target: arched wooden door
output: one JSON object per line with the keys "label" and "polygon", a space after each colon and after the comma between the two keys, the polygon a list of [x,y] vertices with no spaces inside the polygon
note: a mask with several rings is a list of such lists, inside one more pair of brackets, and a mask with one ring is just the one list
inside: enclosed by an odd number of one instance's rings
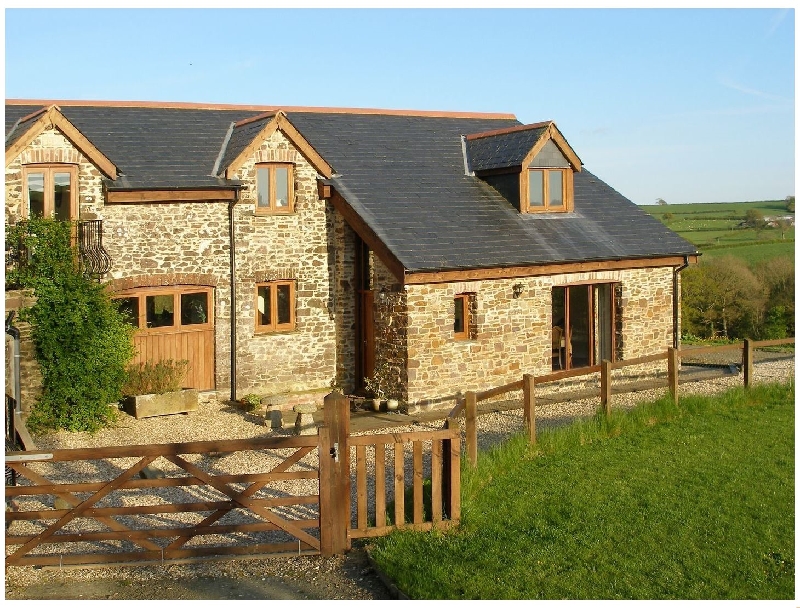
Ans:
{"label": "arched wooden door", "polygon": [[214,363],[213,289],[209,287],[187,286],[171,286],[155,288],[141,288],[118,293],[114,298],[120,309],[128,318],[130,323],[139,329],[134,336],[136,354],[133,363],[156,362],[163,360],[187,360],[189,364],[183,388],[195,388],[201,390],[215,389]]}

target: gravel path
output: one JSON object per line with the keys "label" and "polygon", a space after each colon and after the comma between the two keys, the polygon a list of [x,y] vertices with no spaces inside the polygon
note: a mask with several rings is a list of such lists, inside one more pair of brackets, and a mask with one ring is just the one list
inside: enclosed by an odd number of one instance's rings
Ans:
{"label": "gravel path", "polygon": [[[298,599],[387,599],[388,592],[373,571],[362,548],[358,545],[348,556],[333,558],[307,557],[231,560],[182,565],[56,570],[10,567],[6,569],[6,599],[82,598],[151,599],[251,598]],[[213,400],[202,403],[198,412],[188,415],[177,415],[137,420],[124,414],[116,426],[94,434],[60,432],[37,437],[37,448],[43,450],[65,448],[230,439],[291,434],[289,429],[273,431],[263,425],[259,417]],[[478,419],[479,448],[485,449],[522,430],[521,402],[514,400],[485,405]],[[223,455],[198,455],[187,459],[208,470],[231,472],[262,472],[280,462],[290,452],[277,451]],[[563,424],[577,417],[591,416],[598,406],[598,398],[537,403],[537,429]],[[794,363],[792,359],[757,363],[754,370],[757,383],[794,378]],[[742,384],[742,376],[730,374],[713,379],[681,385],[681,395],[718,392]],[[36,464],[40,472],[60,480],[98,478],[109,473],[96,463],[55,473],[50,464]],[[317,480],[297,480],[271,486],[262,497],[273,495],[316,494]],[[664,387],[612,396],[613,408],[624,408],[664,395]],[[410,425],[374,430],[367,433],[416,431],[441,427],[441,420],[421,420]],[[316,505],[286,508],[283,517],[316,517]],[[315,450],[290,470],[314,470],[317,466]],[[169,492],[186,493],[187,488],[165,488],[158,500],[170,500]],[[36,526],[32,523],[15,521],[15,533],[27,533],[25,526]],[[393,454],[387,449],[387,475],[393,475]],[[161,460],[154,463],[169,476],[172,472],[169,464]],[[406,451],[406,477],[411,478],[411,456]],[[374,484],[368,484],[369,504],[374,504]],[[368,450],[368,470],[374,468],[374,454]],[[247,515],[231,512],[231,523]],[[387,484],[387,501],[393,500],[391,484]],[[178,516],[181,521],[190,521],[190,514]]]}

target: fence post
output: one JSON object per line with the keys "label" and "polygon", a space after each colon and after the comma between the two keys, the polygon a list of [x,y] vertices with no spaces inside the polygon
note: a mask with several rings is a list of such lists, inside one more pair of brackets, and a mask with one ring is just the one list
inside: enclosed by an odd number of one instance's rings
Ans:
{"label": "fence post", "polygon": [[744,377],[744,387],[746,388],[750,386],[753,380],[753,342],[749,339],[745,339],[742,354],[742,365]]}
{"label": "fence post", "polygon": [[319,487],[320,501],[320,543],[322,556],[330,556],[344,553],[348,548],[348,540],[347,533],[350,526],[350,464],[348,438],[349,434],[349,399],[336,391],[325,396],[323,410],[325,423],[319,430],[319,449],[320,471]]}
{"label": "fence post", "polygon": [[679,350],[673,347],[668,347],[668,383],[669,391],[675,404],[679,403],[678,402],[679,370]]}
{"label": "fence post", "polygon": [[457,420],[450,418],[445,418],[443,429],[453,430],[452,439],[444,439],[442,443],[442,483],[443,505],[444,514],[452,521],[457,521],[460,517],[460,426]]}
{"label": "fence post", "polygon": [[524,414],[524,422],[525,428],[528,434],[529,442],[536,445],[536,430],[535,407],[535,382],[533,374],[523,374],[523,392]]}
{"label": "fence post", "polygon": [[601,405],[603,406],[606,416],[611,415],[611,362],[608,360],[601,360],[600,389]]}
{"label": "fence post", "polygon": [[461,451],[460,440],[460,426],[457,420],[449,418],[445,422],[445,427],[453,432],[452,439],[446,440],[443,450],[446,456],[443,460],[445,468],[444,477],[447,481],[446,488],[445,508],[449,519],[453,522],[457,522],[460,518],[460,495],[461,491],[460,480],[460,473],[461,469],[460,460]]}
{"label": "fence post", "polygon": [[467,451],[470,464],[473,468],[477,466],[478,451],[477,438],[477,394],[473,391],[466,392],[466,435]]}

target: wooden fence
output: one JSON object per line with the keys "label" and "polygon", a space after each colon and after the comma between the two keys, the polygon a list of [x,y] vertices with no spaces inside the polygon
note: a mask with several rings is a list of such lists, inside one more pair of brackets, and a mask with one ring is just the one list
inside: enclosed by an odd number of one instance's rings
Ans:
{"label": "wooden fence", "polygon": [[725,345],[685,349],[668,348],[666,352],[618,362],[602,361],[600,365],[556,372],[535,377],[530,374],[524,374],[520,380],[480,392],[467,391],[464,398],[448,413],[448,420],[455,420],[463,414],[465,418],[465,440],[468,463],[473,467],[477,465],[478,454],[477,421],[478,402],[514,392],[523,391],[523,422],[526,434],[531,443],[536,443],[536,422],[535,387],[542,384],[600,373],[600,387],[599,392],[600,404],[608,416],[611,412],[612,394],[612,370],[666,360],[668,369],[666,385],[673,399],[677,402],[679,397],[678,385],[680,362],[682,357],[734,350],[740,350],[745,388],[753,382],[753,353],[756,348],[794,344],[794,337],[776,340],[759,341],[745,340],[741,343]]}
{"label": "wooden fence", "polygon": [[[450,526],[460,518],[460,429],[455,422],[447,430],[349,437],[349,400],[336,392],[325,399],[325,419],[316,436],[272,437],[255,439],[41,451],[6,452],[6,463],[15,471],[19,485],[6,486],[6,497],[17,509],[6,512],[6,565],[68,566],[193,560],[210,557],[252,555],[343,554],[353,538],[384,534],[397,527],[429,528]],[[381,457],[388,443],[393,454],[394,521],[387,521],[387,472]],[[423,512],[423,445],[430,443],[431,513]],[[366,451],[369,446],[375,452],[373,519],[368,521]],[[219,463],[221,458],[263,461],[263,473],[234,472]],[[350,490],[353,469],[356,486],[355,516],[351,519]],[[303,493],[285,486],[298,481],[315,488]],[[405,492],[410,491],[410,518],[405,518]],[[405,447],[411,452],[409,472],[406,476]],[[78,470],[83,480],[74,482]]]}

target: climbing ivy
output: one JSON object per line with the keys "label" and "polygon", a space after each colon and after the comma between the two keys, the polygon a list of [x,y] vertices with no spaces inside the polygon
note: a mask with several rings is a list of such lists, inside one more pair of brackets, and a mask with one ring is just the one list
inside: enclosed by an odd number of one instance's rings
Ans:
{"label": "climbing ivy", "polygon": [[126,378],[125,368],[133,355],[132,328],[118,311],[104,287],[81,274],[72,240],[72,225],[68,222],[35,218],[5,228],[7,243],[18,249],[21,262],[7,273],[7,283],[34,290],[35,304],[19,312],[21,319],[30,323],[36,358],[42,373],[42,393],[32,407],[27,426],[34,432],[55,429],[93,432],[113,422],[118,410],[108,405],[121,399],[121,388]]}

